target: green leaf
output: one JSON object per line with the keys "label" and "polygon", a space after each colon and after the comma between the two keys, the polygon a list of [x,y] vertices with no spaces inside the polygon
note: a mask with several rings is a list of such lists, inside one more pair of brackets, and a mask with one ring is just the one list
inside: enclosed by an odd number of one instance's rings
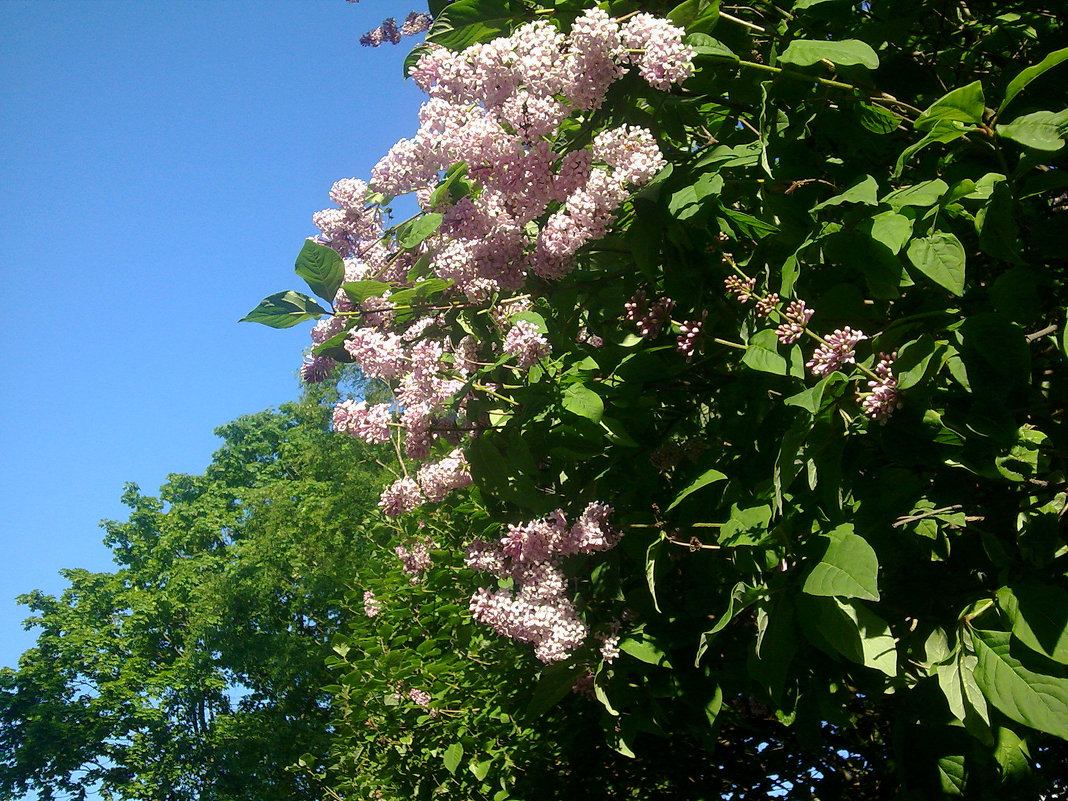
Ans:
{"label": "green leaf", "polygon": [[895,254],[899,253],[911,237],[913,229],[913,222],[907,217],[892,211],[887,211],[873,216],[863,227],[867,229],[872,239],[882,244]]}
{"label": "green leaf", "polygon": [[937,204],[943,195],[948,191],[949,187],[947,183],[940,179],[934,179],[898,189],[882,198],[882,202],[891,206],[895,211],[909,206],[928,207]]}
{"label": "green leaf", "polygon": [[1068,47],[1049,53],[1040,63],[1026,68],[1013,78],[1006,89],[1005,97],[998,110],[999,116],[1009,104],[1026,86],[1049,70],[1068,60]]}
{"label": "green leaf", "polygon": [[512,315],[509,320],[513,325],[518,322],[526,322],[534,326],[539,333],[544,334],[548,334],[548,326],[543,316],[533,311],[523,311]]}
{"label": "green leaf", "polygon": [[963,795],[966,781],[965,756],[953,754],[940,757],[937,764],[942,791],[947,796],[959,797]]}
{"label": "green leaf", "polygon": [[807,66],[826,60],[838,65],[860,65],[872,70],[877,69],[879,65],[878,54],[867,44],[859,40],[828,41],[820,40],[801,40],[792,41],[778,59],[779,63]]}
{"label": "green leaf", "polygon": [[513,0],[457,0],[438,13],[425,39],[453,50],[461,50],[477,42],[484,42],[507,34],[512,23],[523,19],[525,15],[522,4]]}
{"label": "green leaf", "polygon": [[897,377],[899,388],[903,390],[917,385],[924,377],[936,353],[940,352],[943,348],[937,345],[934,339],[928,334],[924,334],[917,339],[909,342],[899,348],[899,355],[894,364],[894,372]]}
{"label": "green leaf", "polygon": [[1062,664],[1068,664],[1068,592],[1055,586],[1031,582],[1002,587],[997,593],[998,604],[1011,623],[1013,635],[1029,648]]}
{"label": "green leaf", "polygon": [[442,757],[444,765],[450,774],[455,774],[457,768],[462,758],[464,751],[462,743],[458,742],[454,742],[446,749]]}
{"label": "green leaf", "polygon": [[493,761],[491,758],[483,761],[477,761],[473,759],[468,763],[468,768],[477,781],[483,781],[488,774]]}
{"label": "green leaf", "polygon": [[360,306],[368,297],[380,297],[392,288],[391,284],[383,282],[370,280],[362,280],[364,281],[348,282],[343,285],[345,293],[356,306]]}
{"label": "green leaf", "polygon": [[695,50],[695,58],[700,59],[720,60],[736,62],[740,59],[729,47],[718,40],[704,33],[691,33],[686,38],[686,43]]}
{"label": "green leaf", "polygon": [[397,241],[400,246],[407,249],[414,248],[438,229],[443,219],[442,214],[427,212],[422,214],[414,220],[400,227],[397,232]]}
{"label": "green leaf", "polygon": [[675,508],[685,499],[695,492],[713,483],[727,479],[726,475],[714,469],[709,469],[699,476],[684,489],[679,493],[665,511],[668,512]]}
{"label": "green leaf", "polygon": [[1055,151],[1062,148],[1068,135],[1068,109],[1056,113],[1046,110],[1042,110],[1016,118],[1010,123],[995,125],[998,135],[1033,149],[1045,151]]}
{"label": "green leaf", "polygon": [[891,677],[897,676],[897,663],[896,642],[886,622],[858,601],[851,601],[836,597],[825,597],[804,595],[797,598],[802,621],[815,645],[825,650],[839,654],[856,663],[879,671]]}
{"label": "green leaf", "polygon": [[915,239],[908,246],[907,255],[911,263],[926,276],[958,297],[963,294],[965,281],[965,250],[955,235],[944,232],[936,232],[927,237]]}
{"label": "green leaf", "polygon": [[320,307],[314,299],[295,291],[286,291],[272,295],[265,299],[253,310],[239,321],[242,322],[256,322],[278,329],[287,328],[307,320],[317,319],[323,315],[330,314],[327,310]]}
{"label": "green leaf", "polygon": [[871,175],[864,175],[842,193],[820,203],[812,207],[811,211],[816,211],[831,206],[836,206],[845,203],[855,203],[867,205],[878,205],[878,182]]}
{"label": "green leaf", "polygon": [[457,162],[447,170],[444,177],[431,194],[430,203],[430,208],[436,208],[443,203],[453,203],[468,195],[473,191],[475,184],[467,179],[467,165],[463,162]]}
{"label": "green leaf", "polygon": [[345,268],[343,260],[337,252],[330,248],[307,239],[296,259],[295,270],[298,275],[305,280],[314,293],[331,304],[344,279]]}
{"label": "green leaf", "polygon": [[[1009,718],[1036,729],[1068,740],[1068,680],[1063,676],[1037,672],[1024,664],[1011,648],[1011,635],[1007,632],[971,629],[971,641],[978,657],[978,663],[974,673],[976,681],[989,701]],[[1048,663],[1050,668],[1056,668],[1056,663]]]}
{"label": "green leaf", "polygon": [[531,720],[540,717],[551,709],[561,700],[569,694],[578,675],[572,666],[557,663],[547,666],[542,671],[526,709],[526,717]]}
{"label": "green leaf", "polygon": [[733,588],[729,600],[727,609],[719,618],[713,627],[701,635],[695,658],[694,666],[699,667],[701,660],[713,637],[725,628],[735,616],[765,594],[763,590],[739,581]]}
{"label": "green leaf", "polygon": [[645,663],[670,668],[671,666],[663,649],[652,640],[648,638],[643,634],[635,634],[622,639],[619,645],[621,651]]}
{"label": "green leaf", "polygon": [[744,236],[754,239],[760,239],[777,232],[779,228],[771,223],[760,219],[752,215],[719,205],[719,213],[721,218],[725,218],[729,224]]}
{"label": "green leaf", "polygon": [[603,401],[597,393],[582,384],[573,384],[563,393],[562,405],[564,409],[572,413],[590,420],[596,423],[601,419],[604,409]]}
{"label": "green leaf", "polygon": [[656,592],[656,582],[657,560],[667,545],[666,541],[662,536],[652,542],[647,549],[645,563],[645,573],[648,588],[653,601],[654,607],[658,613],[663,613],[659,605]]}
{"label": "green leaf", "polygon": [[818,596],[836,596],[858,598],[874,601],[880,600],[878,588],[878,560],[875,552],[865,539],[852,532],[852,524],[838,527],[825,538],[828,542],[827,548],[820,561],[813,568],[806,579],[802,588],[805,593]]}
{"label": "green leaf", "polygon": [[751,336],[747,344],[747,349],[742,359],[742,363],[753,369],[780,375],[792,375],[796,377],[803,377],[803,366],[799,348],[794,345],[789,354],[789,360],[778,352],[780,343],[774,329],[764,329]]}
{"label": "green leaf", "polygon": [[724,545],[737,546],[751,546],[765,544],[769,538],[768,527],[773,514],[771,506],[767,504],[745,507],[740,507],[735,503],[731,508],[730,517],[721,528],[719,538]]}
{"label": "green leaf", "polygon": [[980,124],[985,108],[985,100],[980,80],[951,91],[931,104],[917,119],[914,124],[916,130],[924,131],[953,130],[960,131],[967,130],[965,126]]}
{"label": "green leaf", "polygon": [[791,406],[796,406],[804,409],[814,416],[820,412],[824,404],[824,396],[827,390],[832,388],[837,384],[847,383],[848,379],[841,373],[836,371],[822,379],[814,386],[786,399],[783,404]]}
{"label": "green leaf", "polygon": [[1023,778],[1031,773],[1030,755],[1028,750],[1026,741],[1020,738],[1017,734],[1007,727],[998,727],[996,745],[994,752],[995,759],[1001,768],[1002,775],[1006,778],[1012,780]]}
{"label": "green leaf", "polygon": [[877,134],[889,134],[898,128],[902,119],[888,110],[866,103],[858,103],[853,109],[860,124],[866,129]]}

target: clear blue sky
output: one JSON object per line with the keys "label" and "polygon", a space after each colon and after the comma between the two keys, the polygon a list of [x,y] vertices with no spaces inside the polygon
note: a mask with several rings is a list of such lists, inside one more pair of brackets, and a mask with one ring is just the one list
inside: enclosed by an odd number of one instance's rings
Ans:
{"label": "clear blue sky", "polygon": [[236,321],[268,294],[300,285],[291,267],[304,238],[315,233],[310,214],[329,205],[328,189],[338,177],[367,177],[374,162],[399,138],[413,134],[421,93],[400,75],[408,45],[360,48],[359,35],[390,15],[402,18],[411,5],[383,0],[280,0],[133,2],[129,0],[62,2],[0,1],[0,491],[0,665],[12,665],[34,639],[19,625],[26,612],[13,598],[34,588],[57,594],[65,584],[56,571],[64,567],[111,570],[98,521],[127,517],[119,497],[125,481],[153,493],[171,472],[201,473],[218,444],[213,427],[293,398],[299,390],[295,375],[311,324],[281,332]]}

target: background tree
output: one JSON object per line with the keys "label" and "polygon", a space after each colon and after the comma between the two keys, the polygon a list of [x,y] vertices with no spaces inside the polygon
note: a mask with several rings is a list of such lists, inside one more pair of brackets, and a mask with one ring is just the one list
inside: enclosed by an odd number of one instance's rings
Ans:
{"label": "background tree", "polygon": [[58,598],[34,592],[20,598],[34,613],[26,623],[41,627],[36,647],[22,655],[18,670],[0,675],[0,795],[36,790],[44,799],[64,794],[79,798],[98,783],[105,797],[160,799],[286,799],[318,797],[300,774],[285,771],[303,753],[325,754],[329,743],[326,657],[329,637],[341,627],[341,598],[352,574],[371,557],[363,532],[381,480],[376,448],[327,433],[330,406],[338,396],[333,382],[310,391],[300,402],[241,418],[216,430],[224,442],[203,475],[171,475],[156,499],[128,485],[122,499],[131,509],[129,520],[103,524],[118,567],[111,573],[64,570],[71,586]]}

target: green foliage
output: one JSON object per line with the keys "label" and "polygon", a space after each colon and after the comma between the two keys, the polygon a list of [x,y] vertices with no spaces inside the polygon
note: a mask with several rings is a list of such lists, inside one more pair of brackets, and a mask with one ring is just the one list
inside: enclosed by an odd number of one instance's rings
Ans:
{"label": "green foliage", "polygon": [[[1068,545],[1064,400],[1068,395],[1065,63],[1068,52],[1061,8],[1043,3],[804,0],[783,6],[618,1],[601,4],[617,18],[642,10],[676,20],[695,51],[695,74],[669,93],[623,78],[597,110],[574,114],[555,145],[579,148],[599,131],[635,124],[651,130],[669,165],[623,205],[608,236],[582,249],[574,270],[558,282],[529,277],[530,317],[553,351],[527,372],[506,355],[478,366],[466,414],[486,425],[465,447],[475,486],[460,498],[392,524],[373,536],[384,550],[431,533],[441,550],[421,584],[408,586],[397,568],[359,577],[387,606],[378,619],[361,619],[356,596],[340,649],[335,748],[321,778],[353,796],[377,786],[390,798],[432,797],[436,786],[461,797],[585,797],[580,775],[603,781],[603,797],[1033,798],[1064,793]],[[472,625],[462,606],[481,578],[464,572],[459,554],[473,539],[498,540],[506,525],[595,500],[611,503],[622,540],[614,550],[565,563],[573,597],[596,635],[565,662],[540,669],[519,649]],[[567,29],[585,3],[460,0],[439,10],[430,39],[454,50],[491,39],[535,18]],[[404,301],[416,310],[434,303],[452,343],[467,335],[499,348],[503,333],[487,319],[495,301],[475,303],[444,286],[422,294],[417,282]],[[629,785],[618,766],[583,775],[572,768],[596,716],[613,751],[643,767],[645,779]],[[625,318],[625,301],[641,296],[675,300],[671,321],[659,336],[641,337]],[[813,372],[814,352],[846,329],[864,332],[851,358],[825,374]],[[445,173],[433,197],[443,205],[482,191],[464,164]],[[815,314],[795,341],[781,341],[788,302],[803,300]],[[441,222],[431,214],[401,230],[401,246],[418,248]],[[888,368],[898,381],[892,402],[877,415],[870,407]],[[740,303],[723,288],[725,280],[751,280],[755,302]],[[673,341],[700,320],[696,352],[682,354]],[[618,625],[620,655],[605,659],[597,643]],[[587,670],[593,677],[593,700],[565,692]],[[649,770],[649,759],[670,752],[674,777]],[[423,687],[433,695],[422,711],[403,693]],[[355,300],[386,291],[369,285],[345,288]],[[520,712],[543,712],[535,727]]]}

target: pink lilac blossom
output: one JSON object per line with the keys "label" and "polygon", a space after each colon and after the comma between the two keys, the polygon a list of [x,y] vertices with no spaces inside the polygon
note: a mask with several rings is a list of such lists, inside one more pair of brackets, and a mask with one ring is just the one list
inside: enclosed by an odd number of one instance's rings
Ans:
{"label": "pink lilac blossom", "polygon": [[425,465],[419,469],[416,479],[426,499],[431,502],[441,501],[453,491],[471,486],[473,482],[468,465],[461,450],[456,449],[443,459],[435,463]]}
{"label": "pink lilac blossom", "polygon": [[365,401],[347,400],[336,405],[333,413],[333,424],[335,431],[347,434],[368,443],[382,444],[390,441],[390,425],[392,421],[392,404],[385,403],[368,406]]}
{"label": "pink lilac blossom", "polygon": [[372,591],[368,590],[364,592],[363,598],[365,615],[369,618],[373,618],[377,616],[383,608],[381,602],[377,599]]}
{"label": "pink lilac blossom", "polygon": [[825,344],[821,344],[813,354],[812,358],[806,365],[814,375],[822,377],[840,369],[843,365],[855,363],[855,345],[868,338],[862,332],[846,327],[842,329],[836,329],[833,334],[825,337]]}
{"label": "pink lilac blossom", "polygon": [[534,324],[524,320],[516,321],[506,336],[502,348],[504,352],[515,357],[516,363],[520,368],[527,368],[550,355],[550,345]]}
{"label": "pink lilac blossom", "polygon": [[413,703],[425,709],[429,708],[429,705],[431,701],[431,695],[423,690],[414,688],[409,690],[409,696]]}
{"label": "pink lilac blossom", "polygon": [[537,658],[546,663],[568,658],[584,641],[588,633],[566,593],[567,581],[559,566],[564,556],[606,550],[616,545],[619,535],[606,524],[612,508],[594,501],[588,505],[577,520],[570,526],[562,510],[557,510],[544,518],[509,526],[508,532],[495,547],[481,541],[472,542],[467,551],[466,565],[475,569],[487,571],[500,578],[511,578],[515,583],[515,590],[497,590],[481,589],[471,598],[470,609],[475,620],[488,625],[504,636],[533,644]]}
{"label": "pink lilac blossom", "polygon": [[388,380],[396,377],[403,372],[405,357],[404,352],[397,334],[385,334],[365,328],[352,330],[344,344],[345,349],[367,377]]}
{"label": "pink lilac blossom", "polygon": [[331,316],[318,321],[311,330],[311,339],[314,344],[320,344],[324,342],[343,331],[345,327],[345,321],[342,317]]}
{"label": "pink lilac blossom", "polygon": [[625,125],[618,128],[602,132],[594,138],[592,148],[592,157],[609,165],[614,170],[613,175],[623,181],[636,186],[644,185],[665,166],[666,162],[652,133],[646,128]]}
{"label": "pink lilac blossom", "polygon": [[746,303],[752,297],[755,285],[755,279],[747,277],[745,278],[735,275],[730,275],[724,280],[724,284],[727,290],[735,295],[737,301],[741,303]]}
{"label": "pink lilac blossom", "polygon": [[667,91],[675,84],[681,83],[694,74],[693,58],[696,52],[690,47],[682,44],[683,30],[664,19],[643,13],[633,17],[622,26],[621,35],[623,45],[631,51],[630,59],[638,65],[641,76],[653,87]]}
{"label": "pink lilac blossom", "polygon": [[411,583],[418,583],[423,572],[432,566],[432,559],[429,551],[437,548],[437,544],[430,538],[425,539],[413,543],[410,549],[404,546],[396,546],[395,553],[401,561],[403,570],[411,577]]}
{"label": "pink lilac blossom", "polygon": [[704,322],[704,318],[699,320],[687,321],[680,325],[680,336],[677,337],[677,350],[683,354],[688,360],[691,359],[697,350],[698,342]]}
{"label": "pink lilac blossom", "polygon": [[769,293],[768,295],[758,298],[755,306],[757,315],[761,317],[766,317],[776,310],[781,299],[778,293]]}
{"label": "pink lilac blossom", "polygon": [[885,423],[891,413],[902,405],[899,399],[897,385],[897,380],[892,370],[892,366],[897,357],[897,353],[879,353],[879,359],[873,370],[879,380],[868,380],[869,393],[860,393],[862,411],[865,416],[880,423]]}
{"label": "pink lilac blossom", "polygon": [[423,502],[423,497],[416,482],[411,477],[404,477],[396,481],[383,491],[378,505],[388,517],[398,517],[411,511]]}
{"label": "pink lilac blossom", "polygon": [[813,316],[813,310],[807,308],[804,301],[796,300],[790,303],[786,310],[782,314],[786,321],[777,327],[776,332],[778,339],[784,344],[793,344],[802,334]]}

